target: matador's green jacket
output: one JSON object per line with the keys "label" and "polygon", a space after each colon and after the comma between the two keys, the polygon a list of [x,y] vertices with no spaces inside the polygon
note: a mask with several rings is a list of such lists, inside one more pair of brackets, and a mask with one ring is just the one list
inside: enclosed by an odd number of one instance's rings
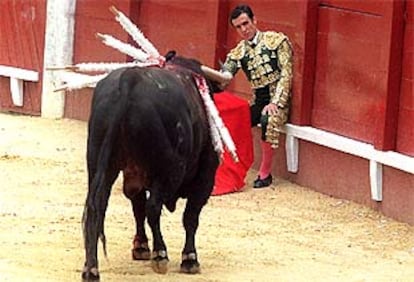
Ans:
{"label": "matador's green jacket", "polygon": [[[240,68],[243,70],[255,93],[253,104],[262,100],[270,100],[270,102],[276,104],[278,108],[278,113],[269,117],[266,132],[266,141],[271,143],[273,147],[277,147],[281,128],[287,121],[289,109],[292,79],[292,69],[293,59],[292,48],[287,36],[282,33],[270,31],[263,32],[259,32],[256,46],[245,40],[240,41],[238,45],[228,53],[224,66],[225,70],[235,75]],[[260,97],[261,94],[268,97]],[[265,89],[267,91],[259,91]]]}

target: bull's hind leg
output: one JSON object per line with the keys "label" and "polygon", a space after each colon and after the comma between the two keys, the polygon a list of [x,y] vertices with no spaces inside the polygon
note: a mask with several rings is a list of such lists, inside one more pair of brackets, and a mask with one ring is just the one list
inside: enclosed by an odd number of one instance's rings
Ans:
{"label": "bull's hind leg", "polygon": [[143,190],[130,199],[133,207],[133,210],[136,223],[136,234],[133,241],[132,258],[135,260],[150,260],[150,250],[148,244],[148,238],[145,231],[145,220],[146,216],[145,211],[145,205],[146,201],[145,196],[145,191]]}
{"label": "bull's hind leg", "polygon": [[168,269],[168,258],[166,246],[161,233],[160,222],[160,217],[161,213],[162,203],[159,193],[157,193],[158,189],[150,189],[149,196],[146,202],[146,211],[148,222],[150,226],[152,232],[153,238],[153,245],[152,266],[153,270],[158,273],[165,274]]}
{"label": "bull's hind leg", "polygon": [[97,248],[98,238],[101,237],[105,254],[106,256],[106,242],[104,234],[104,222],[105,214],[112,186],[120,170],[112,169],[107,171],[101,187],[94,188],[94,181],[90,181],[88,192],[83,215],[83,226],[85,250],[86,259],[82,273],[82,278],[87,281],[94,280],[99,280],[98,262],[97,255]]}
{"label": "bull's hind leg", "polygon": [[143,186],[145,181],[145,175],[131,158],[128,158],[126,164],[127,164],[123,171],[124,180],[123,187],[123,191],[125,195],[131,202],[136,225],[136,233],[133,241],[132,256],[133,260],[150,260],[150,251],[148,245],[148,239],[145,230],[145,220],[146,216],[145,207],[146,202],[145,193]]}

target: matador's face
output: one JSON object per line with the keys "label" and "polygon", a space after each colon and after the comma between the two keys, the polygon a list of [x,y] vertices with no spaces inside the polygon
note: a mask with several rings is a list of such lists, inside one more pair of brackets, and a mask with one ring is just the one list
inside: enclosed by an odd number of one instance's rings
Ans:
{"label": "matador's face", "polygon": [[232,20],[231,21],[233,26],[241,37],[245,40],[252,40],[254,37],[257,31],[256,22],[257,24],[255,17],[252,18],[254,19],[250,19],[246,13],[242,13],[236,18]]}

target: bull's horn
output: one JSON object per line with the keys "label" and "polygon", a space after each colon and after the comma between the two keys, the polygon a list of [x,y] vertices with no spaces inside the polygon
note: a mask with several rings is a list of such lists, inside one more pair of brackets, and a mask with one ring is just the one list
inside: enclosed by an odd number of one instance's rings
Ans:
{"label": "bull's horn", "polygon": [[228,84],[231,80],[233,77],[231,73],[229,72],[221,72],[204,65],[203,66],[202,64],[201,69],[207,78],[214,81],[218,82],[222,84]]}

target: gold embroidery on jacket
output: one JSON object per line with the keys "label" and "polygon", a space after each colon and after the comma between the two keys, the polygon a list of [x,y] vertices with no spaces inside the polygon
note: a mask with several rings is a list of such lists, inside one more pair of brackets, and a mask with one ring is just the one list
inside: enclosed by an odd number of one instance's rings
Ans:
{"label": "gold embroidery on jacket", "polygon": [[229,58],[233,60],[240,60],[244,57],[245,53],[245,43],[246,42],[242,41],[233,49],[232,49],[228,55]]}
{"label": "gold embroidery on jacket", "polygon": [[265,47],[266,46],[269,50],[273,50],[277,49],[280,44],[287,38],[283,33],[269,31],[263,33]]}

